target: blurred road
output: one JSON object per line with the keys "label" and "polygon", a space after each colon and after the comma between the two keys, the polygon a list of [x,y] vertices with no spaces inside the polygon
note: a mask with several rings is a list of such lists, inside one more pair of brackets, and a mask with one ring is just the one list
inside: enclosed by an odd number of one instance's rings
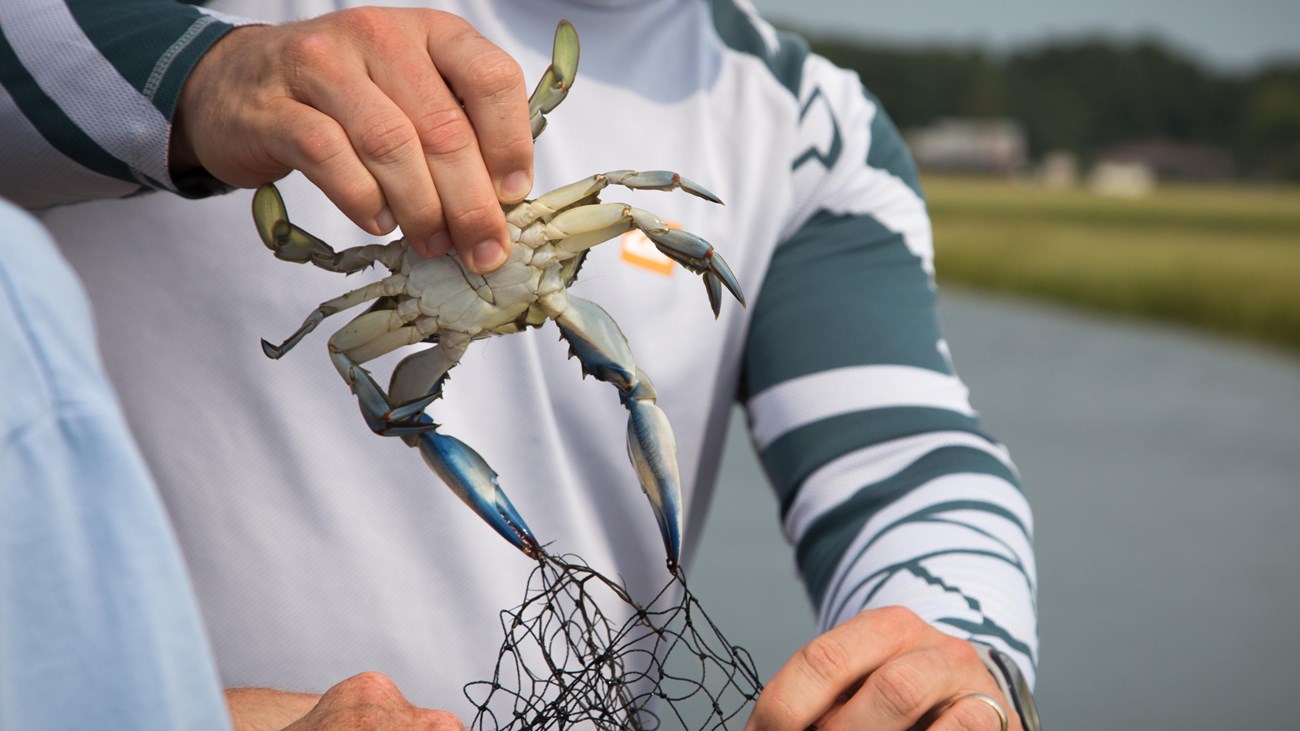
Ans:
{"label": "blurred road", "polygon": [[[1300,359],[1169,328],[947,289],[939,311],[959,369],[990,432],[1010,446],[1036,513],[1042,652],[1038,688],[1040,709],[1048,730],[1297,728],[1289,696],[1300,684],[1300,636],[1291,610],[1300,606]],[[691,585],[730,640],[749,648],[766,678],[813,632],[810,611],[776,520],[775,505],[737,416],[727,446],[718,498],[691,574]]]}

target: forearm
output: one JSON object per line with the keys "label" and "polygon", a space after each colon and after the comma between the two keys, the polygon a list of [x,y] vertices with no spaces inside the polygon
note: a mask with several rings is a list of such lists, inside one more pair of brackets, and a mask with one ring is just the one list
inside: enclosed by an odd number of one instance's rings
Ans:
{"label": "forearm", "polygon": [[[947,634],[982,640],[1011,654],[1031,677],[1037,653],[1031,516],[1006,449],[985,434],[951,361],[936,315],[931,227],[917,173],[897,128],[855,77],[811,56],[806,64],[801,97],[821,99],[841,132],[838,155],[801,155],[804,204],[798,206],[790,234],[777,249],[752,311],[745,356],[744,398],[760,456],[779,496],[787,538],[797,547],[798,565],[825,631],[868,609],[901,604]],[[807,129],[809,149],[822,150],[818,126]]]}
{"label": "forearm", "polygon": [[[816,593],[820,623],[824,629],[840,623],[864,609],[902,605],[947,634],[983,642],[1011,656],[1032,684],[1037,660],[1035,599],[1036,579],[1032,552],[1029,507],[1014,484],[1000,475],[968,473],[947,474],[921,481],[892,495],[866,497],[875,489],[869,489],[806,525],[793,526],[802,531],[801,554],[805,568],[820,560],[833,567]],[[881,503],[872,510],[862,503],[875,499]],[[903,474],[895,484],[915,476]]]}
{"label": "forearm", "polygon": [[221,17],[172,0],[120,0],[110,3],[67,3],[54,0],[0,3],[0,121],[7,133],[0,141],[0,194],[30,209],[90,199],[125,196],[146,188],[160,188],[195,196],[210,191],[172,178],[168,158],[172,123],[181,87],[201,56],[241,20]]}
{"label": "forearm", "polygon": [[320,699],[321,695],[280,691],[262,688],[238,688],[225,691],[226,701],[235,731],[280,731],[302,718],[316,706]]}

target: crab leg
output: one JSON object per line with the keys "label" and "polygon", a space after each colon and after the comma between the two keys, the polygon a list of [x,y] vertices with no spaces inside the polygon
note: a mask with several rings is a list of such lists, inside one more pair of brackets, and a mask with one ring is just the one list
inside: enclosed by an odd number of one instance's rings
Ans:
{"label": "crab leg", "polygon": [[348,274],[360,271],[378,261],[394,272],[398,268],[405,249],[397,240],[388,244],[372,244],[354,247],[337,252],[327,243],[289,222],[286,208],[277,188],[272,184],[264,184],[255,192],[252,208],[256,228],[263,242],[279,259],[296,263],[311,263],[322,269]]}
{"label": "crab leg", "polygon": [[263,338],[262,347],[268,358],[279,359],[312,331],[327,317],[365,302],[388,296],[395,296],[404,290],[408,275],[396,274],[382,280],[351,291],[323,303],[307,317],[299,328],[279,346],[275,346]]}
{"label": "crab leg", "polygon": [[[531,531],[499,485],[496,473],[476,451],[457,438],[430,430],[415,437],[420,453],[427,465],[436,472],[454,493],[506,540],[531,558],[541,558],[541,548]],[[432,422],[427,415],[421,415],[421,420]]]}
{"label": "crab leg", "polygon": [[552,62],[543,75],[529,100],[532,135],[535,140],[546,127],[546,119],[544,115],[555,109],[565,98],[576,75],[579,58],[579,40],[575,29],[566,19],[558,22],[554,37]]}
{"label": "crab leg", "polygon": [[531,201],[526,201],[511,209],[506,218],[513,225],[522,229],[538,219],[549,216],[596,194],[612,184],[635,190],[671,191],[680,189],[692,195],[714,203],[722,204],[722,200],[702,186],[672,171],[663,170],[651,171],[617,170],[591,176],[548,192]]}
{"label": "crab leg", "polygon": [[[454,437],[436,432],[437,424],[422,410],[431,402],[440,396],[445,376],[437,382],[429,394],[414,402],[390,409],[387,398],[367,370],[354,365],[350,371],[355,380],[350,384],[359,401],[365,419],[377,433],[403,437],[407,444],[417,448],[426,463],[454,493],[494,530],[526,555],[537,559],[541,554],[540,546],[525,522],[498,483],[497,474],[475,450]],[[402,426],[393,427],[394,419],[403,419]]]}
{"label": "crab leg", "polygon": [[583,206],[564,210],[545,223],[537,222],[519,237],[530,244],[530,236],[554,242],[557,249],[570,254],[577,254],[607,240],[618,232],[639,228],[660,251],[691,271],[702,275],[715,317],[720,313],[720,286],[725,286],[744,307],[745,299],[738,282],[723,258],[707,241],[692,233],[672,228],[652,213],[622,203],[609,203]]}
{"label": "crab leg", "polygon": [[[402,316],[400,309],[373,309],[357,317],[333,335],[329,342],[330,357],[340,375],[358,397],[363,415],[373,431],[378,434],[402,436],[409,432],[394,431],[394,427],[409,427],[411,419],[440,394],[442,382],[448,370],[459,362],[469,343],[468,337],[443,337],[436,347],[409,356],[400,363],[395,372],[403,372],[410,362],[437,362],[435,367],[423,369],[423,388],[385,395],[378,386],[369,387],[372,377],[360,364],[402,347],[425,340],[436,328],[436,319],[426,317],[415,319],[414,324],[405,325],[414,315]],[[400,406],[391,407],[394,401]]]}
{"label": "crab leg", "polygon": [[[445,366],[427,393],[409,402],[393,407],[371,374],[346,352],[331,342],[331,355],[336,367],[356,396],[365,422],[377,435],[401,437],[410,446],[418,448],[423,459],[453,492],[497,532],[527,555],[535,558],[540,555],[540,547],[527,525],[498,484],[497,475],[477,452],[456,438],[436,432],[437,425],[423,410],[441,395],[447,371],[458,362],[466,347],[453,346],[446,352],[447,343],[441,343],[430,351],[444,351],[439,362]],[[372,312],[361,317],[377,314]]]}
{"label": "crab leg", "polygon": [[352,392],[357,396],[362,415],[369,428],[377,435],[407,438],[433,430],[437,426],[430,420],[426,422],[421,419],[424,409],[440,395],[434,392],[421,399],[392,408],[387,398],[367,370],[356,365],[351,372],[354,382],[350,384]]}
{"label": "crab leg", "polygon": [[659,526],[666,553],[669,571],[676,572],[680,558],[682,528],[680,480],[677,466],[675,440],[666,415],[655,403],[657,396],[649,378],[636,367],[629,345],[615,321],[595,303],[569,295],[561,291],[543,300],[543,306],[558,325],[574,356],[578,358],[585,373],[612,384],[619,390],[621,401],[629,412],[627,447],[643,490],[650,502]]}

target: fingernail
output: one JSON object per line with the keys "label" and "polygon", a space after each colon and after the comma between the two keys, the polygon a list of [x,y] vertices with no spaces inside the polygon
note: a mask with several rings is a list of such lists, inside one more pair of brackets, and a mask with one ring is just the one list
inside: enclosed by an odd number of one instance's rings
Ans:
{"label": "fingernail", "polygon": [[494,270],[504,263],[507,255],[501,244],[495,240],[486,240],[473,248],[473,261],[475,269],[481,273],[486,273]]}
{"label": "fingernail", "polygon": [[502,181],[500,187],[501,198],[506,201],[515,201],[523,198],[531,191],[532,183],[530,175],[525,171],[516,171],[507,175]]}
{"label": "fingernail", "polygon": [[376,217],[376,222],[382,234],[386,234],[392,231],[396,226],[396,221],[391,211],[386,206]]}
{"label": "fingernail", "polygon": [[446,254],[452,248],[452,242],[448,233],[444,231],[439,231],[430,238],[427,245],[430,256],[440,256]]}

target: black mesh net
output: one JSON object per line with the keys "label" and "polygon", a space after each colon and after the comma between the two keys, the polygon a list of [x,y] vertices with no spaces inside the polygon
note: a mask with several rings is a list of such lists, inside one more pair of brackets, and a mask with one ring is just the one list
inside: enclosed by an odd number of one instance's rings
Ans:
{"label": "black mesh net", "polygon": [[485,731],[585,728],[654,731],[660,729],[714,729],[741,728],[762,686],[750,654],[727,641],[687,587],[681,571],[675,572],[665,587],[647,603],[637,603],[622,584],[599,573],[577,557],[543,554],[528,580],[523,603],[500,614],[504,635],[493,679],[467,684],[465,694],[478,709],[470,728]]}

